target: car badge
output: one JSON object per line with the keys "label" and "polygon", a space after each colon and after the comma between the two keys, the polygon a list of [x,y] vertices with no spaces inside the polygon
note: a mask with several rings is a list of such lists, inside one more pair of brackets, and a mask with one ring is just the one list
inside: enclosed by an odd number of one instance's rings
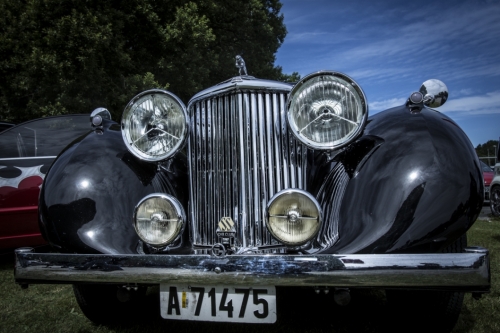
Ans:
{"label": "car badge", "polygon": [[236,232],[235,225],[231,217],[222,217],[218,223],[218,228],[216,229],[216,233],[219,239],[219,243],[225,247],[226,251],[230,253],[234,251],[235,241]]}
{"label": "car badge", "polygon": [[247,71],[244,59],[239,55],[237,55],[236,58],[236,66],[239,70],[239,75],[242,76],[242,71],[243,73],[243,75],[248,76]]}
{"label": "car badge", "polygon": [[220,257],[224,257],[226,254],[226,248],[223,244],[217,243],[213,245],[211,249],[211,253],[213,256]]}

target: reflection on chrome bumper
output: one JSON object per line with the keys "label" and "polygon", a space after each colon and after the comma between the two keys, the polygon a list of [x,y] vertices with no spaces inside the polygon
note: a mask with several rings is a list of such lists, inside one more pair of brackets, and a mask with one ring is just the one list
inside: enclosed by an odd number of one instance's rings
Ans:
{"label": "reflection on chrome bumper", "polygon": [[16,249],[15,278],[19,284],[42,283],[128,283],[148,284],[171,283],[221,285],[238,285],[257,286],[261,285],[292,286],[378,287],[383,288],[429,288],[485,292],[490,290],[489,254],[487,250],[482,248],[467,248],[466,253],[446,254],[358,254],[340,255],[237,255],[220,258],[206,255],[137,255],[37,254],[28,249]]}

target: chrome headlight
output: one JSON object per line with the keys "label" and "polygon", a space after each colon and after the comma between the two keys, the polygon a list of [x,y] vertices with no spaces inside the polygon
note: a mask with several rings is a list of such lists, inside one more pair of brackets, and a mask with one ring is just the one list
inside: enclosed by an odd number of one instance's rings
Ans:
{"label": "chrome headlight", "polygon": [[176,152],[184,144],[188,131],[188,118],[184,104],[174,95],[166,91],[160,90],[150,90],[141,93],[132,99],[126,107],[122,117],[122,135],[129,151],[139,158],[148,161],[154,162],[166,159]]}
{"label": "chrome headlight", "polygon": [[155,246],[165,246],[173,242],[182,231],[184,227],[186,219],[185,213],[180,203],[173,197],[169,195],[158,193],[154,193],[143,198],[136,207],[134,213],[134,226],[139,238],[148,244]]}
{"label": "chrome headlight", "polygon": [[338,148],[347,144],[356,138],[362,131],[366,123],[368,111],[366,99],[362,90],[352,79],[341,73],[326,71],[309,74],[296,84],[292,90],[287,104],[288,108],[288,122],[292,132],[301,142],[314,149],[329,150]]}
{"label": "chrome headlight", "polygon": [[312,239],[319,232],[322,221],[321,210],[319,205],[315,198],[310,194],[302,190],[296,189],[286,189],[278,193],[269,201],[267,209],[267,227],[270,232],[276,239],[285,244],[295,246],[301,245]]}

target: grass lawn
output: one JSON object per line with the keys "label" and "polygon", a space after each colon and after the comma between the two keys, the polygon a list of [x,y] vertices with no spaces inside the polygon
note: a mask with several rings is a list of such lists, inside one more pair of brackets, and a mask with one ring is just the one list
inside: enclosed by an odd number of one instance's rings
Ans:
{"label": "grass lawn", "polygon": [[[385,295],[384,291],[352,291],[352,302],[346,307],[335,306],[330,295],[316,295],[308,288],[292,294],[286,289],[278,289],[278,322],[273,325],[258,325],[164,321],[159,316],[159,302],[158,289],[150,288],[144,306],[137,323],[127,327],[106,327],[94,325],[83,316],[75,300],[71,286],[67,285],[32,285],[25,291],[14,283],[13,272],[13,255],[0,255],[0,332],[82,332],[181,332],[198,331],[219,333],[256,332],[375,332],[381,330],[386,320],[391,320],[391,315],[387,310]],[[468,245],[479,245],[489,249],[491,256],[492,289],[490,294],[485,295],[479,300],[472,299],[471,295],[467,293],[459,320],[453,332],[500,332],[500,285],[497,277],[500,273],[500,219],[478,220],[468,233]]]}

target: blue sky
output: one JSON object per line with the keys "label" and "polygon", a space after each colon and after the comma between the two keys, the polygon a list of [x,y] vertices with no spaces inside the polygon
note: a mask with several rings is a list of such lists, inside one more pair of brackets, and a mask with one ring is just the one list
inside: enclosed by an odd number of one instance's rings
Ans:
{"label": "blue sky", "polygon": [[318,0],[280,0],[288,33],[283,44],[277,54],[276,65],[282,66],[284,73],[298,72],[303,76],[315,71],[323,69],[340,71],[352,77],[363,89],[368,99],[370,115],[388,108],[403,104],[412,92],[418,91],[422,83],[431,78],[439,79],[447,85],[450,95],[446,104],[438,109],[456,121],[466,133],[474,146],[489,140],[498,140],[500,136],[500,0],[439,1],[368,1],[360,0],[340,1]]}

